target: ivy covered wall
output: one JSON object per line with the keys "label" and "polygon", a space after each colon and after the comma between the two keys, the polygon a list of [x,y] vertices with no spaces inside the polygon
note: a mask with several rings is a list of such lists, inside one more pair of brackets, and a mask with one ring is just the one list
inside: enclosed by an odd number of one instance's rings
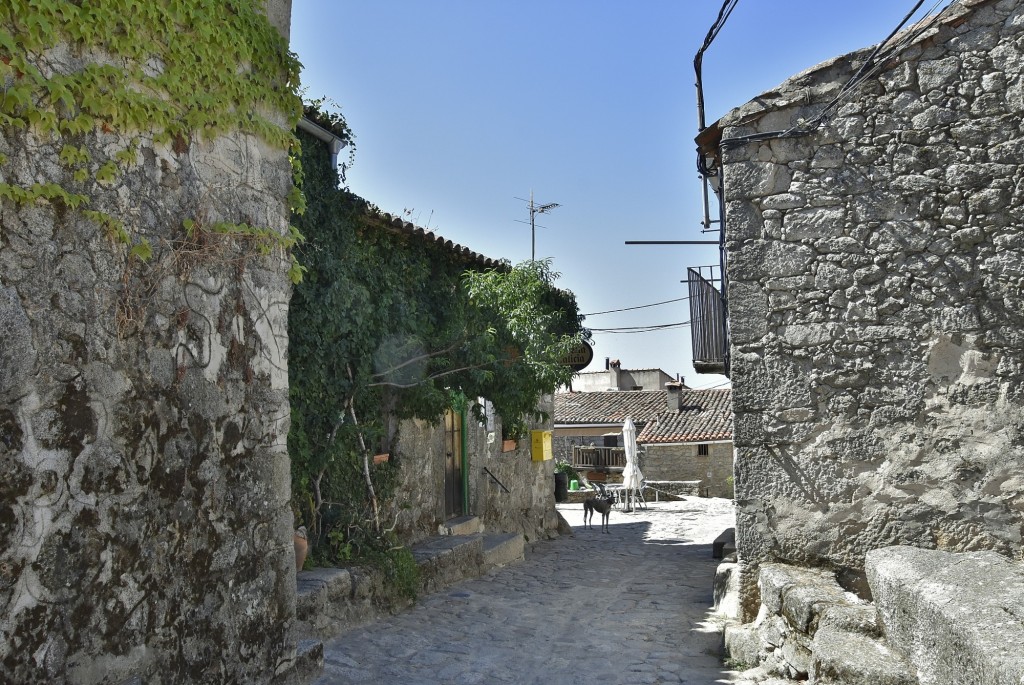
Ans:
{"label": "ivy covered wall", "polygon": [[288,153],[299,108],[296,61],[255,0],[226,3],[191,0],[114,0],[70,2],[9,0],[0,7],[0,423],[0,682],[93,683],[269,682],[293,660],[294,578],[287,452],[287,324],[290,207],[296,201]]}
{"label": "ivy covered wall", "polygon": [[[445,408],[465,405],[475,426],[476,397],[490,399],[509,433],[521,433],[534,424],[541,395],[567,381],[572,371],[557,362],[584,333],[573,294],[557,289],[549,265],[538,262],[515,267],[491,261],[435,239],[378,211],[364,200],[338,187],[323,144],[302,134],[306,212],[295,221],[307,240],[297,251],[307,274],[295,289],[289,313],[292,428],[289,436],[295,509],[314,535],[317,563],[338,563],[387,550],[435,530],[445,513],[437,504],[441,447],[436,430]],[[374,465],[371,456],[389,452],[389,461]],[[335,131],[344,138],[348,129],[340,126]]]}

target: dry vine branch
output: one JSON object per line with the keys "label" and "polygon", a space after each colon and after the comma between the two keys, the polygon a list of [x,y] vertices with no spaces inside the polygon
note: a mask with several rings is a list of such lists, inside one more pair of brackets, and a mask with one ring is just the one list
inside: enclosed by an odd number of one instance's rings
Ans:
{"label": "dry vine branch", "polygon": [[465,338],[456,341],[448,347],[438,351],[425,353],[411,358],[401,363],[383,371],[372,375],[373,378],[383,377],[421,360],[429,359],[452,351],[465,342]]}
{"label": "dry vine branch", "polygon": [[[375,529],[379,535],[381,531],[381,526],[379,516],[379,507],[369,468],[369,454],[362,431],[357,429],[357,433],[361,447],[362,469],[373,510]],[[354,393],[348,398],[348,409],[354,425],[358,428],[359,425],[354,408]],[[354,376],[351,365],[347,363],[346,367],[350,380],[354,385]]]}
{"label": "dry vine branch", "polygon": [[369,383],[367,387],[380,387],[384,386],[398,388],[402,389],[414,387],[423,383],[449,375],[458,372],[483,368],[499,363],[496,361],[466,366],[431,375],[416,382],[405,384],[386,382]]}

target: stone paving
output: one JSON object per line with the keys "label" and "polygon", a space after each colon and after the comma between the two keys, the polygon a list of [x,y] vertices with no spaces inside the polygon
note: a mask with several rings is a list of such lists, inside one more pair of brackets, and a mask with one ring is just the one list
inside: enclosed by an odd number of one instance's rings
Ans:
{"label": "stone paving", "polygon": [[494,683],[537,684],[585,683],[685,683],[696,685],[732,682],[733,674],[722,664],[720,635],[710,610],[716,561],[711,556],[711,540],[734,523],[733,504],[728,500],[691,498],[686,501],[651,503],[648,509],[633,513],[612,511],[609,534],[583,528],[582,504],[558,505],[576,535],[536,544],[528,553],[526,560],[422,598],[409,610],[345,632],[325,644],[325,670],[317,685],[341,683],[452,684]]}

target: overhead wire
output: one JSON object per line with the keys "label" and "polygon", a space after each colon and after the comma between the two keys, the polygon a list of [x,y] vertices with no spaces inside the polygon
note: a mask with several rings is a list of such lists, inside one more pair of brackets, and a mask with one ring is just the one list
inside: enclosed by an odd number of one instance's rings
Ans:
{"label": "overhead wire", "polygon": [[722,387],[728,385],[732,383],[731,379],[714,385],[695,388],[690,388],[693,390],[697,390],[714,389]]}
{"label": "overhead wire", "polygon": [[596,334],[607,333],[642,333],[658,331],[688,326],[690,325],[690,321],[644,326],[605,328],[589,328],[591,332]]}
{"label": "overhead wire", "polygon": [[[702,62],[704,54],[710,47],[725,24],[739,0],[724,0],[716,20],[709,29],[702,45],[695,55],[693,63],[695,75],[695,83],[697,96],[698,126],[699,130],[703,130],[706,124],[705,119],[705,106],[703,93]],[[707,166],[699,149],[697,163],[700,171],[705,177],[715,175]]]}
{"label": "overhead wire", "polygon": [[595,316],[599,315],[629,311],[646,308],[682,301],[690,299],[688,295],[684,297],[648,304],[624,308],[584,314],[581,316]]}
{"label": "overhead wire", "polygon": [[921,19],[914,30],[895,43],[889,45],[892,38],[898,34],[926,0],[918,0],[913,7],[896,27],[883,41],[879,43],[857,71],[843,86],[835,97],[828,103],[810,120],[800,120],[788,129],[723,139],[718,143],[721,149],[728,149],[752,142],[807,135],[815,131],[826,122],[829,117],[854,91],[859,85],[879,71],[884,64],[933,26],[951,5],[949,4],[932,17],[934,10],[946,0],[937,0]]}

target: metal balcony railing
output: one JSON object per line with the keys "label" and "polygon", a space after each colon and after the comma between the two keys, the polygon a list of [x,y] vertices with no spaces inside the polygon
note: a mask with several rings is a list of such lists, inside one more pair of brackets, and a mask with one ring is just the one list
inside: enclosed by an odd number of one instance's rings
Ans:
{"label": "metal balcony railing", "polygon": [[721,292],[714,285],[716,267],[689,268],[687,281],[689,290],[690,315],[690,325],[692,338],[693,366],[698,373],[728,374],[728,342],[725,304]]}
{"label": "metal balcony railing", "polygon": [[625,449],[620,447],[601,447],[573,446],[572,455],[572,466],[577,469],[583,469],[617,471],[622,471],[625,466]]}

